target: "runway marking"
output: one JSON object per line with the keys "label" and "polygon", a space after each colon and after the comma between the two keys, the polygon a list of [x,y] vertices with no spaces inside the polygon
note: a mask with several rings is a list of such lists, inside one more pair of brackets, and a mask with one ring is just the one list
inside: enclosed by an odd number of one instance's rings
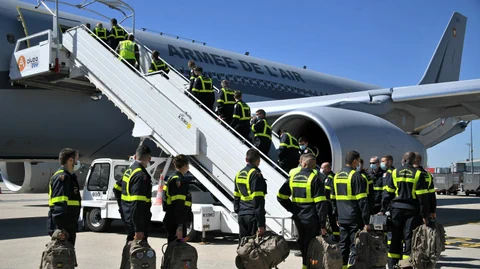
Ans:
{"label": "runway marking", "polygon": [[446,245],[451,246],[461,247],[472,248],[480,248],[480,239],[476,239],[460,237],[451,237],[447,236],[446,239]]}

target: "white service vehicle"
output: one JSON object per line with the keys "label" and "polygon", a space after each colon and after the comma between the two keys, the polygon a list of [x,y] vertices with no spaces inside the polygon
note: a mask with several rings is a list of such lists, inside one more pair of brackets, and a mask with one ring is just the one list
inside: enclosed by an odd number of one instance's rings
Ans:
{"label": "white service vehicle", "polygon": [[[113,193],[113,187],[117,179],[121,179],[125,171],[134,159],[126,160],[104,158],[96,159],[91,165],[86,180],[83,192],[82,209],[80,216],[82,224],[92,231],[99,232],[108,230],[112,221],[121,219],[117,202]],[[205,232],[210,231],[220,231],[226,233],[238,233],[238,224],[235,216],[219,203],[207,189],[199,182],[195,178],[189,171],[184,177],[190,181],[190,191],[192,195],[192,211],[191,222],[188,223],[187,236],[190,241],[196,241],[205,237]],[[174,169],[171,157],[152,157],[150,164],[146,169],[152,177],[152,205],[151,209],[152,215],[151,221],[155,223],[162,223],[165,213],[162,206],[163,184],[174,171]]]}

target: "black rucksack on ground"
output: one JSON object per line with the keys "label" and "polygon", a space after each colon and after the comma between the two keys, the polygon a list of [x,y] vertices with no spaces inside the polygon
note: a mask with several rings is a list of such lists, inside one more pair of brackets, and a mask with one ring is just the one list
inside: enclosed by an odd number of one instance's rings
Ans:
{"label": "black rucksack on ground", "polygon": [[[197,251],[194,247],[187,243],[176,240],[170,243],[164,245],[162,248],[163,255],[161,269],[198,269],[197,266],[198,255]],[[165,246],[167,246],[165,252],[163,250]]]}
{"label": "black rucksack on ground", "polygon": [[355,269],[361,269],[384,268],[388,262],[388,248],[386,242],[386,237],[383,231],[367,231],[363,230],[356,233],[355,244],[356,252]]}
{"label": "black rucksack on ground", "polygon": [[130,257],[130,269],[156,269],[156,253],[154,249],[150,247],[147,241],[143,240],[133,240],[130,245],[130,249],[129,253]]}

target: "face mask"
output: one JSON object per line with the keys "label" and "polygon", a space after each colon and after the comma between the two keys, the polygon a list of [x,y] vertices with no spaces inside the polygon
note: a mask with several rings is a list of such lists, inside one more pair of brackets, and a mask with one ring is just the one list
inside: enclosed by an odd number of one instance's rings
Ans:
{"label": "face mask", "polygon": [[378,168],[376,164],[370,164],[370,168],[373,170],[376,170]]}
{"label": "face mask", "polygon": [[387,168],[386,164],[383,162],[381,164],[381,168],[382,170],[386,170]]}
{"label": "face mask", "polygon": [[74,164],[73,170],[76,171],[81,168],[81,164],[79,160],[78,159],[75,165]]}
{"label": "face mask", "polygon": [[302,150],[305,150],[306,149],[306,145],[301,145],[298,147]]}
{"label": "face mask", "polygon": [[324,171],[321,167],[320,172],[320,173],[324,174]]}
{"label": "face mask", "polygon": [[356,170],[358,172],[362,171],[361,170],[361,166],[359,165],[361,164],[357,165]]}

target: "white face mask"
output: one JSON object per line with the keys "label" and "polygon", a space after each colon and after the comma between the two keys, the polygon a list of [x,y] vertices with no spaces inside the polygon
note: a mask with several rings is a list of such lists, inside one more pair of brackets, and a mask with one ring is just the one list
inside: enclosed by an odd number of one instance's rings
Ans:
{"label": "white face mask", "polygon": [[77,160],[75,165],[74,163],[74,165],[73,170],[76,171],[81,168],[81,164],[79,160]]}
{"label": "white face mask", "polygon": [[359,172],[361,171],[361,167],[359,163],[356,168],[356,171]]}
{"label": "white face mask", "polygon": [[324,174],[324,169],[322,167],[320,170],[320,173]]}

